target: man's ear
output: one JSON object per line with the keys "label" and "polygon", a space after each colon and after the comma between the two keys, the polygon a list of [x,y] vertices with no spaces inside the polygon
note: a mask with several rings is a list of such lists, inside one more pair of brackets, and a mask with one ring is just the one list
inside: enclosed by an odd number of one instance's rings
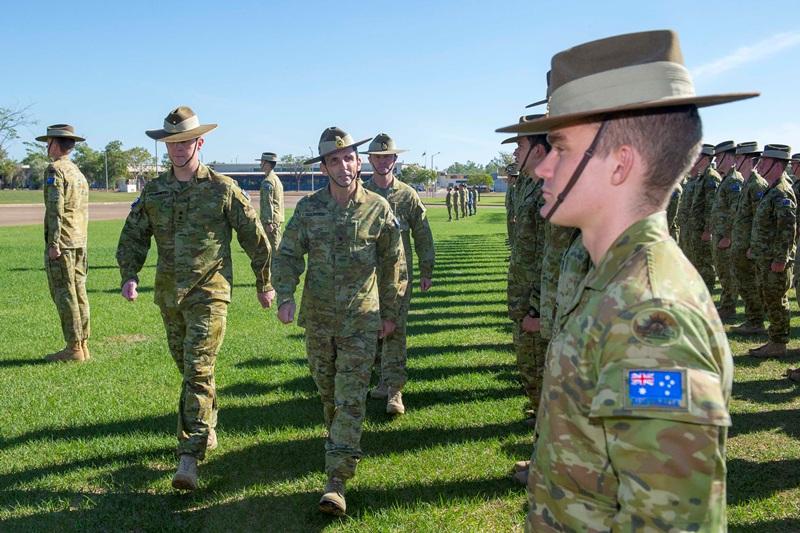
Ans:
{"label": "man's ear", "polygon": [[[613,159],[613,165],[611,177],[611,184],[617,186],[622,184],[626,181],[638,159],[641,159],[638,153],[631,145],[621,145],[608,156]],[[638,161],[640,165],[642,161]]]}

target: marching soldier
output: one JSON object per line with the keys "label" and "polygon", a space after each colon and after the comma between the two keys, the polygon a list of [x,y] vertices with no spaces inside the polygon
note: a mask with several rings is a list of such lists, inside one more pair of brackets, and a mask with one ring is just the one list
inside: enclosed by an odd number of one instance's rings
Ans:
{"label": "marching soldier", "polygon": [[283,186],[281,180],[274,171],[277,161],[277,154],[270,152],[264,152],[259,160],[261,169],[265,173],[265,177],[261,184],[260,191],[260,219],[274,254],[280,243],[284,218]]}
{"label": "marching soldier", "polygon": [[[448,214],[448,221],[452,221],[452,205],[453,199],[454,193],[453,195],[452,185],[448,185],[445,197],[445,203],[447,208]],[[456,208],[456,218],[458,218],[458,211]]]}

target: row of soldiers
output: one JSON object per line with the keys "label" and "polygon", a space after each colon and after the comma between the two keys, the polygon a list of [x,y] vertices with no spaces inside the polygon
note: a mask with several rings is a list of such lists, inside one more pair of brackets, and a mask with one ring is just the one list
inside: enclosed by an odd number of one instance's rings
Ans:
{"label": "row of soldiers", "polygon": [[459,221],[459,212],[463,218],[477,214],[477,204],[480,198],[479,189],[475,186],[469,187],[462,183],[457,185],[454,189],[452,184],[448,185],[445,196],[445,203],[448,213],[448,221],[452,221],[453,208],[455,212],[455,219]]}

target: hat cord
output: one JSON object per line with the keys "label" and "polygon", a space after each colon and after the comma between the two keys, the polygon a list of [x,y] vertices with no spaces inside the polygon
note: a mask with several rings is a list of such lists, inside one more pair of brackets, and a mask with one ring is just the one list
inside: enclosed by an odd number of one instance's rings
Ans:
{"label": "hat cord", "polygon": [[182,168],[189,164],[189,162],[193,159],[195,155],[197,150],[198,144],[196,141],[195,144],[192,155],[187,159],[185,163],[181,165],[177,165],[170,157],[170,160],[173,166],[175,166],[179,168]]}
{"label": "hat cord", "polygon": [[576,168],[562,192],[558,195],[555,203],[544,219],[549,222],[553,215],[577,182],[588,163],[593,156],[602,134],[608,124],[608,120],[603,120],[592,142],[589,147],[585,152],[582,159]]}

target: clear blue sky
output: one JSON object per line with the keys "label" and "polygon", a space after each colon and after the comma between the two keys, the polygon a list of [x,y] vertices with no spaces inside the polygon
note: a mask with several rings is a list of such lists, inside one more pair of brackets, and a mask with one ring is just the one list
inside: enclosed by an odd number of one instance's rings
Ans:
{"label": "clear blue sky", "polygon": [[[254,159],[264,150],[307,155],[326,126],[338,125],[360,139],[385,131],[411,152],[402,156],[406,162],[422,162],[422,153],[442,152],[434,160],[438,168],[469,159],[485,163],[502,148],[494,128],[516,122],[525,105],[543,97],[545,76],[552,54],[578,43],[615,34],[659,28],[678,30],[688,68],[694,72],[698,93],[759,90],[761,98],[702,111],[708,143],[730,139],[785,143],[800,151],[797,93],[800,82],[800,3],[795,1],[727,2],[720,10],[709,4],[700,12],[697,2],[587,1],[421,1],[309,2],[206,1],[184,2],[9,2],[3,6],[3,44],[0,107],[30,106],[37,125],[21,132],[29,140],[51,123],[72,122],[96,150],[115,138],[126,146],[154,147],[143,130],[160,127],[166,112],[180,104],[190,105],[204,122],[217,122],[220,128],[207,136],[203,159],[242,162]],[[9,150],[15,158],[25,154],[20,141]]]}

